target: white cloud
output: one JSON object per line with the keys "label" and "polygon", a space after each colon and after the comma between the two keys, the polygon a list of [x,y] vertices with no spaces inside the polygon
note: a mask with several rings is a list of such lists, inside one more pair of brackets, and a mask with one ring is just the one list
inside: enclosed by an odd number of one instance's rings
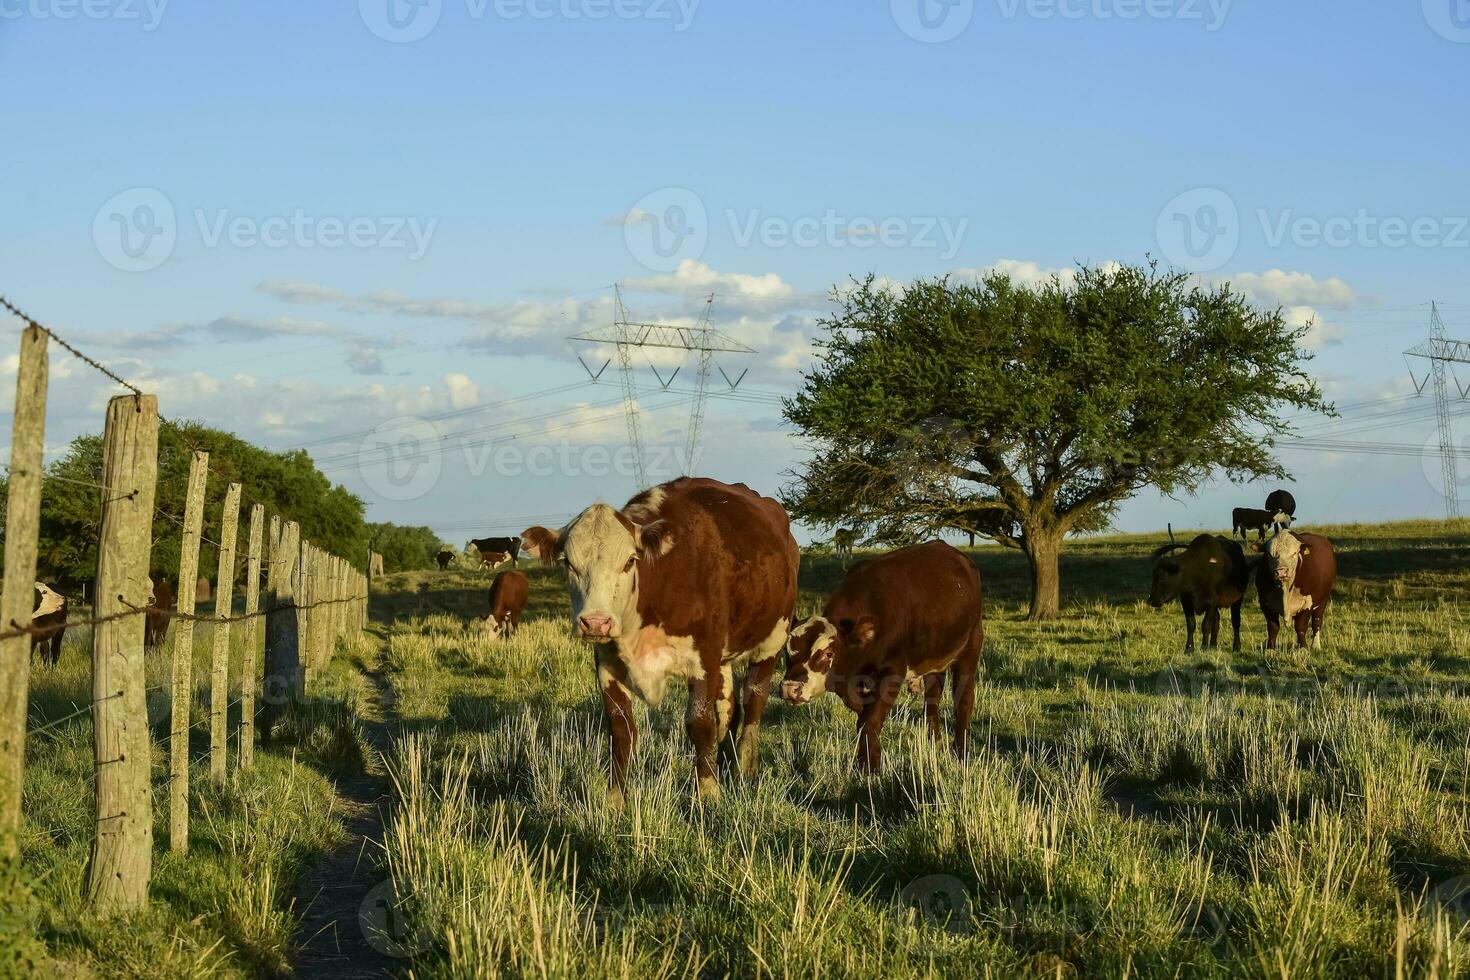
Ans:
{"label": "white cloud", "polygon": [[1325,346],[1334,346],[1340,344],[1344,336],[1344,330],[1328,323],[1317,310],[1310,306],[1298,305],[1283,308],[1282,312],[1286,323],[1294,329],[1310,324],[1310,329],[1301,342],[1308,350],[1317,350]]}
{"label": "white cloud", "polygon": [[1262,273],[1239,273],[1226,277],[1220,277],[1219,281],[1228,281],[1237,289],[1255,302],[1273,306],[1301,306],[1308,305],[1342,310],[1359,302],[1359,298],[1353,289],[1340,278],[1318,279],[1307,273],[1272,269]]}
{"label": "white cloud", "polygon": [[797,304],[811,301],[775,272],[758,275],[740,273],[720,272],[701,262],[685,259],[672,273],[645,277],[636,277],[626,281],[625,286],[630,289],[702,300],[713,292],[718,306],[745,311],[785,309]]}
{"label": "white cloud", "polygon": [[444,380],[449,396],[450,405],[456,409],[460,409],[472,407],[480,403],[480,392],[478,387],[467,375],[459,373],[451,373],[445,376]]}

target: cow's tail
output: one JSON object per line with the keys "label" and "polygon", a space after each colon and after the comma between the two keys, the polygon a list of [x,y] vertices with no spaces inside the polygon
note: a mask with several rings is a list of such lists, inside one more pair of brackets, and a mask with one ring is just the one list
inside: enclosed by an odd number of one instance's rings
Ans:
{"label": "cow's tail", "polygon": [[1151,560],[1157,560],[1165,555],[1173,552],[1187,549],[1190,545],[1183,543],[1176,542],[1170,544],[1161,546],[1153,550],[1150,555]]}

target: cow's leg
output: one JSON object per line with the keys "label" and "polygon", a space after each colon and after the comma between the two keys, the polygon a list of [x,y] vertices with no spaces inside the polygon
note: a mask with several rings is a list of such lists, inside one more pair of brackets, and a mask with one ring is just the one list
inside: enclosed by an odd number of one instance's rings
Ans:
{"label": "cow's leg", "polygon": [[892,674],[882,674],[876,678],[868,701],[859,712],[857,731],[858,735],[857,765],[869,774],[877,774],[881,764],[881,750],[879,740],[881,729],[897,698],[902,685],[901,678]]}
{"label": "cow's leg", "polygon": [[1303,649],[1307,648],[1307,632],[1311,616],[1310,611],[1306,611],[1296,614],[1293,618],[1293,625],[1296,635],[1298,648]]}
{"label": "cow's leg", "polygon": [[1276,649],[1277,645],[1281,622],[1281,618],[1278,613],[1267,611],[1265,615],[1267,626],[1268,635],[1266,647],[1269,650]]}
{"label": "cow's leg", "polygon": [[1180,596],[1181,606],[1185,615],[1187,637],[1185,651],[1186,653],[1193,652],[1195,648],[1194,639],[1196,626],[1195,609],[1192,597],[1187,593]]}
{"label": "cow's leg", "polygon": [[59,663],[62,651],[62,644],[64,632],[64,628],[53,635],[49,640],[49,662],[52,667],[56,667]]}
{"label": "cow's leg", "polygon": [[960,762],[966,759],[968,731],[973,711],[978,671],[984,642],[984,631],[982,623],[976,627],[970,643],[951,669],[951,684],[954,709],[954,720],[953,749]]}
{"label": "cow's leg", "polygon": [[704,676],[691,678],[689,682],[689,697],[686,712],[686,732],[694,750],[699,796],[705,799],[717,799],[720,793],[717,775],[717,756],[721,728],[719,703],[723,701],[728,712],[732,694],[724,685],[729,672],[715,667],[706,670]]}
{"label": "cow's leg", "polygon": [[1315,607],[1312,611],[1311,616],[1312,638],[1312,649],[1320,649],[1321,645],[1321,635],[1325,619],[1326,603],[1324,602],[1321,606]]}
{"label": "cow's leg", "polygon": [[1231,607],[1231,619],[1233,638],[1232,651],[1238,653],[1241,651],[1241,624],[1243,599],[1234,603]]}
{"label": "cow's leg", "polygon": [[737,747],[738,767],[741,777],[748,780],[755,779],[759,766],[759,739],[764,708],[771,693],[771,679],[777,659],[774,652],[763,659],[751,663],[745,673],[743,681],[743,695],[740,709],[741,721]]}
{"label": "cow's leg", "polygon": [[926,722],[931,740],[938,742],[943,737],[943,728],[940,718],[940,703],[942,699],[944,676],[943,671],[922,675],[922,680]]}
{"label": "cow's leg", "polygon": [[1217,607],[1212,606],[1205,609],[1203,616],[1203,631],[1201,649],[1206,651],[1214,649],[1218,644],[1219,611]]}
{"label": "cow's leg", "polygon": [[630,690],[626,683],[626,668],[616,655],[611,645],[599,645],[597,649],[596,659],[598,680],[604,709],[609,728],[611,759],[611,775],[608,803],[617,808],[623,807],[626,795],[628,762],[637,742],[638,732],[633,714]]}

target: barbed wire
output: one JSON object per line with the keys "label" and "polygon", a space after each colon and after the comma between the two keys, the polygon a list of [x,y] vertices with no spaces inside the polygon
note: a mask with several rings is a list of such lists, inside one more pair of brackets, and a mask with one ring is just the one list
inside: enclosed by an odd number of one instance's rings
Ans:
{"label": "barbed wire", "polygon": [[364,601],[368,597],[364,594],[335,599],[322,600],[303,605],[278,606],[274,609],[264,609],[236,615],[222,616],[179,612],[175,609],[162,609],[151,606],[137,606],[122,600],[129,608],[121,611],[84,620],[73,620],[47,626],[23,626],[13,621],[9,630],[0,633],[0,640],[29,636],[35,639],[46,639],[67,629],[100,625],[140,615],[161,614],[169,618],[197,623],[228,624],[266,617],[272,613],[309,611],[323,607]]}
{"label": "barbed wire", "polygon": [[[27,731],[27,736],[42,734],[47,731],[90,711],[95,705],[124,696],[125,692],[120,691],[114,694],[94,699],[76,710],[60,718],[49,721]],[[144,696],[168,689],[164,684],[144,689]]]}
{"label": "barbed wire", "polygon": [[44,332],[60,346],[75,357],[139,397],[144,394],[141,390],[95,359],[83,353],[53,331],[19,309],[4,296],[0,294],[0,305],[17,317],[26,322],[28,326],[35,328]]}

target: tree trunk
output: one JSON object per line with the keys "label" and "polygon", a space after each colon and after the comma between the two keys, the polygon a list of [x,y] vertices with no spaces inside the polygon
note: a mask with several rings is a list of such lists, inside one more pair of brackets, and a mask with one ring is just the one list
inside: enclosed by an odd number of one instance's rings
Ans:
{"label": "tree trunk", "polygon": [[1057,617],[1060,612],[1060,591],[1059,558],[1063,536],[1063,531],[1049,528],[1026,532],[1022,540],[1023,550],[1027,558],[1031,576],[1032,594],[1030,611],[1028,618],[1033,621],[1049,620]]}

